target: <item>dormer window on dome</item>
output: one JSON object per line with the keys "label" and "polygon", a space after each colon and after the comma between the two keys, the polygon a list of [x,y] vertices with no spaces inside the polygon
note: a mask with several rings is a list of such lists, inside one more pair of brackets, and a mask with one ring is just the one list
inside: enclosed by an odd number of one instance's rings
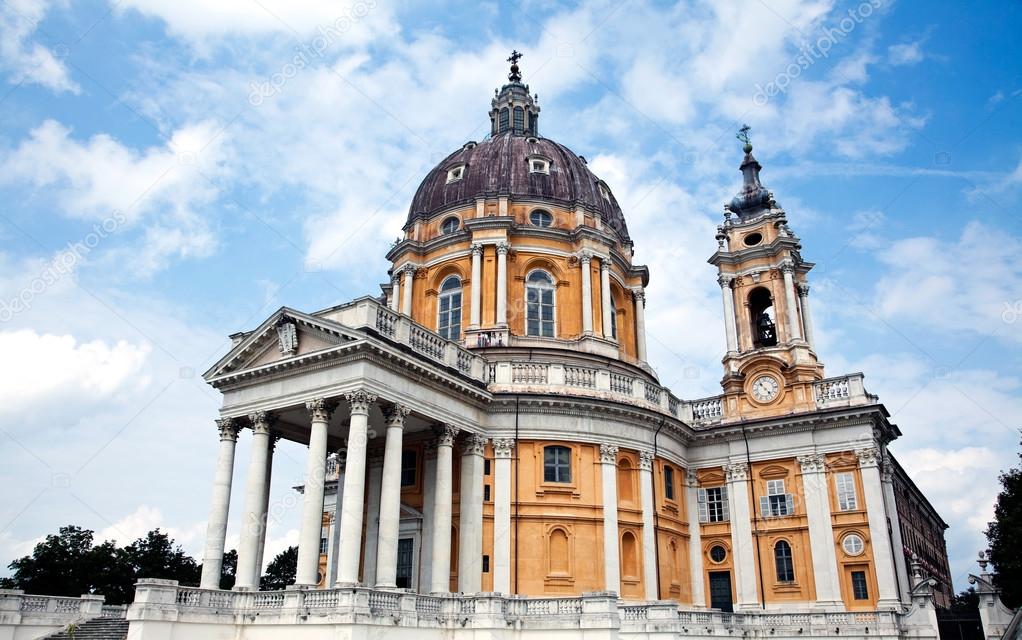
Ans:
{"label": "dormer window on dome", "polygon": [[449,168],[447,174],[447,178],[446,182],[449,184],[461,180],[464,176],[466,165],[462,163]]}
{"label": "dormer window on dome", "polygon": [[597,183],[598,190],[602,198],[610,202],[610,194],[609,190],[605,184],[602,181]]}
{"label": "dormer window on dome", "polygon": [[550,172],[551,161],[544,156],[536,155],[531,155],[528,157],[529,169],[530,173],[549,174]]}

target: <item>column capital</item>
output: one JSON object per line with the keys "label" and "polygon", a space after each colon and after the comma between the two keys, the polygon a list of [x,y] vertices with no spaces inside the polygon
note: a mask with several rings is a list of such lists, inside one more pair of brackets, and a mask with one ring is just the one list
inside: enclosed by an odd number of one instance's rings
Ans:
{"label": "column capital", "polygon": [[496,243],[496,251],[498,255],[506,255],[510,250],[511,246],[509,242],[502,242],[504,241]]}
{"label": "column capital", "polygon": [[645,302],[645,293],[643,287],[637,287],[630,290],[633,297],[637,303],[641,302],[644,306]]}
{"label": "column capital", "polygon": [[494,454],[496,458],[510,459],[512,456],[515,440],[511,438],[495,438],[493,441]]}
{"label": "column capital", "polygon": [[749,468],[747,462],[733,462],[735,463],[725,464],[723,467],[728,482],[743,481],[748,480]]}
{"label": "column capital", "polygon": [[860,467],[865,468],[878,466],[880,461],[880,451],[875,447],[866,447],[855,451]]}
{"label": "column capital", "polygon": [[361,389],[345,394],[345,398],[350,405],[352,414],[368,414],[369,406],[377,400],[377,396],[370,393],[365,390]]}
{"label": "column capital", "polygon": [[405,419],[410,412],[410,408],[404,405],[398,404],[394,404],[385,411],[385,423],[388,428],[403,428]]}
{"label": "column capital", "polygon": [[237,442],[240,427],[235,418],[225,417],[215,421],[218,429],[220,440],[223,441],[228,440],[233,442]]}
{"label": "column capital", "polygon": [[414,276],[419,267],[415,263],[407,262],[401,266],[398,270],[401,274]]}
{"label": "column capital", "polygon": [[437,439],[436,446],[444,446],[451,447],[453,444],[460,430],[455,425],[445,424],[434,429]]}
{"label": "column capital", "polygon": [[488,439],[484,436],[477,434],[467,434],[462,441],[462,455],[467,456],[471,455],[478,456],[483,456]]}
{"label": "column capital", "polygon": [[328,422],[337,403],[327,398],[315,398],[306,402],[306,409],[313,421]]}
{"label": "column capital", "polygon": [[265,411],[256,411],[247,415],[254,433],[268,435],[272,426],[276,421],[275,416],[269,412]]}
{"label": "column capital", "polygon": [[582,250],[578,252],[577,257],[581,265],[584,267],[590,264],[592,259],[594,255],[591,251],[587,250]]}
{"label": "column capital", "polygon": [[639,469],[643,471],[652,471],[654,458],[653,452],[649,451],[639,451]]}
{"label": "column capital", "polygon": [[698,488],[699,484],[698,476],[696,470],[690,468],[686,470],[686,475],[685,480],[688,487],[693,488]]}
{"label": "column capital", "polygon": [[472,256],[482,256],[484,249],[484,244],[476,242],[478,243],[472,243],[470,248]]}
{"label": "column capital", "polygon": [[781,272],[785,274],[794,274],[794,265],[793,261],[789,259],[786,259],[781,262],[780,267]]}
{"label": "column capital", "polygon": [[600,461],[604,464],[616,464],[616,459],[619,448],[618,446],[609,444],[600,444]]}
{"label": "column capital", "polygon": [[802,474],[821,473],[826,470],[825,456],[822,454],[808,454],[806,455],[798,456],[797,460],[800,465]]}
{"label": "column capital", "polygon": [[796,287],[799,297],[804,298],[808,296],[810,289],[810,285],[805,282],[796,282]]}
{"label": "column capital", "polygon": [[600,257],[600,264],[601,272],[605,273],[610,271],[612,264],[611,259],[606,257]]}
{"label": "column capital", "polygon": [[720,273],[717,279],[718,283],[722,289],[730,287],[735,278],[733,275]]}

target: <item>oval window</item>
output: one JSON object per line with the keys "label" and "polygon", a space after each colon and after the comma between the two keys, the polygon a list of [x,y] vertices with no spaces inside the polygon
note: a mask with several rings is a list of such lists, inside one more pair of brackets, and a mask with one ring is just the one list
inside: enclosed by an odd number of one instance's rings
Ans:
{"label": "oval window", "polygon": [[710,550],[709,554],[712,561],[719,564],[725,560],[727,555],[726,549],[720,545],[714,545]]}
{"label": "oval window", "polygon": [[850,534],[845,536],[842,542],[842,546],[847,555],[854,556],[860,555],[864,549],[864,541],[858,534]]}
{"label": "oval window", "polygon": [[551,212],[543,210],[535,210],[530,213],[530,223],[539,227],[550,227],[553,221]]}
{"label": "oval window", "polygon": [[460,222],[457,217],[449,217],[442,222],[441,227],[441,233],[444,235],[452,234],[458,231],[460,227]]}
{"label": "oval window", "polygon": [[761,234],[757,232],[748,234],[744,237],[743,241],[746,246],[755,246],[761,243],[763,238]]}

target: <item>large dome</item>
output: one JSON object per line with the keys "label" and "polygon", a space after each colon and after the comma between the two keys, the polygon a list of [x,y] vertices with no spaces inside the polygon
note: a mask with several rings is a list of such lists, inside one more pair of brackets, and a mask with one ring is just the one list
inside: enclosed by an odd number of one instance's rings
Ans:
{"label": "large dome", "polygon": [[[482,195],[507,195],[514,199],[533,198],[567,206],[577,203],[600,213],[606,225],[616,230],[623,241],[630,240],[622,212],[611,191],[587,166],[586,162],[565,146],[546,138],[523,135],[509,131],[494,135],[478,143],[469,143],[446,158],[429,172],[418,188],[410,206],[408,222],[426,218],[455,206],[469,204]],[[549,161],[549,174],[530,171],[530,157],[540,157]],[[449,170],[459,166],[465,167],[461,179],[448,181]],[[601,193],[601,184],[606,194]]]}

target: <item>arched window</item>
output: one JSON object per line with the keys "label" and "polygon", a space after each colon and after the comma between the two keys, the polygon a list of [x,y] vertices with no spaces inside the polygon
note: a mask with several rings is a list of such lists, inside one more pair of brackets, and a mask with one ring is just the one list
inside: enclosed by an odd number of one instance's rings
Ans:
{"label": "arched window", "polygon": [[571,483],[571,449],[563,446],[548,446],[544,448],[544,482]]}
{"label": "arched window", "polygon": [[553,278],[546,271],[538,270],[533,272],[527,277],[526,296],[526,321],[527,336],[555,337],[555,290]]}
{"label": "arched window", "polygon": [[514,131],[520,132],[524,130],[524,109],[521,107],[515,107],[513,115],[514,115]]}
{"label": "arched window", "polygon": [[750,292],[748,300],[749,305],[751,328],[754,346],[758,348],[775,346],[777,342],[776,326],[772,298],[769,291],[763,287],[757,287]]}
{"label": "arched window", "polygon": [[457,217],[451,216],[444,220],[441,225],[441,233],[444,235],[452,234],[458,231],[460,227],[460,222]]}
{"label": "arched window", "polygon": [[617,478],[619,501],[625,503],[634,502],[634,497],[633,476],[631,463],[628,458],[623,458],[619,462],[617,471],[618,475]]}
{"label": "arched window", "polygon": [[461,325],[462,291],[460,278],[453,275],[446,278],[441,285],[439,296],[437,330],[442,337],[452,340],[458,340],[461,336]]}
{"label": "arched window", "polygon": [[775,560],[777,579],[780,582],[794,582],[795,578],[791,548],[788,542],[781,540],[776,543],[774,547]]}
{"label": "arched window", "polygon": [[500,109],[499,118],[499,132],[505,132],[509,127],[509,111],[507,107]]}
{"label": "arched window", "polygon": [[638,547],[636,539],[632,532],[626,531],[623,535],[621,541],[621,554],[622,576],[628,578],[639,578]]}
{"label": "arched window", "polygon": [[553,220],[552,214],[548,211],[541,209],[536,209],[530,213],[529,220],[532,225],[540,227],[551,227]]}

